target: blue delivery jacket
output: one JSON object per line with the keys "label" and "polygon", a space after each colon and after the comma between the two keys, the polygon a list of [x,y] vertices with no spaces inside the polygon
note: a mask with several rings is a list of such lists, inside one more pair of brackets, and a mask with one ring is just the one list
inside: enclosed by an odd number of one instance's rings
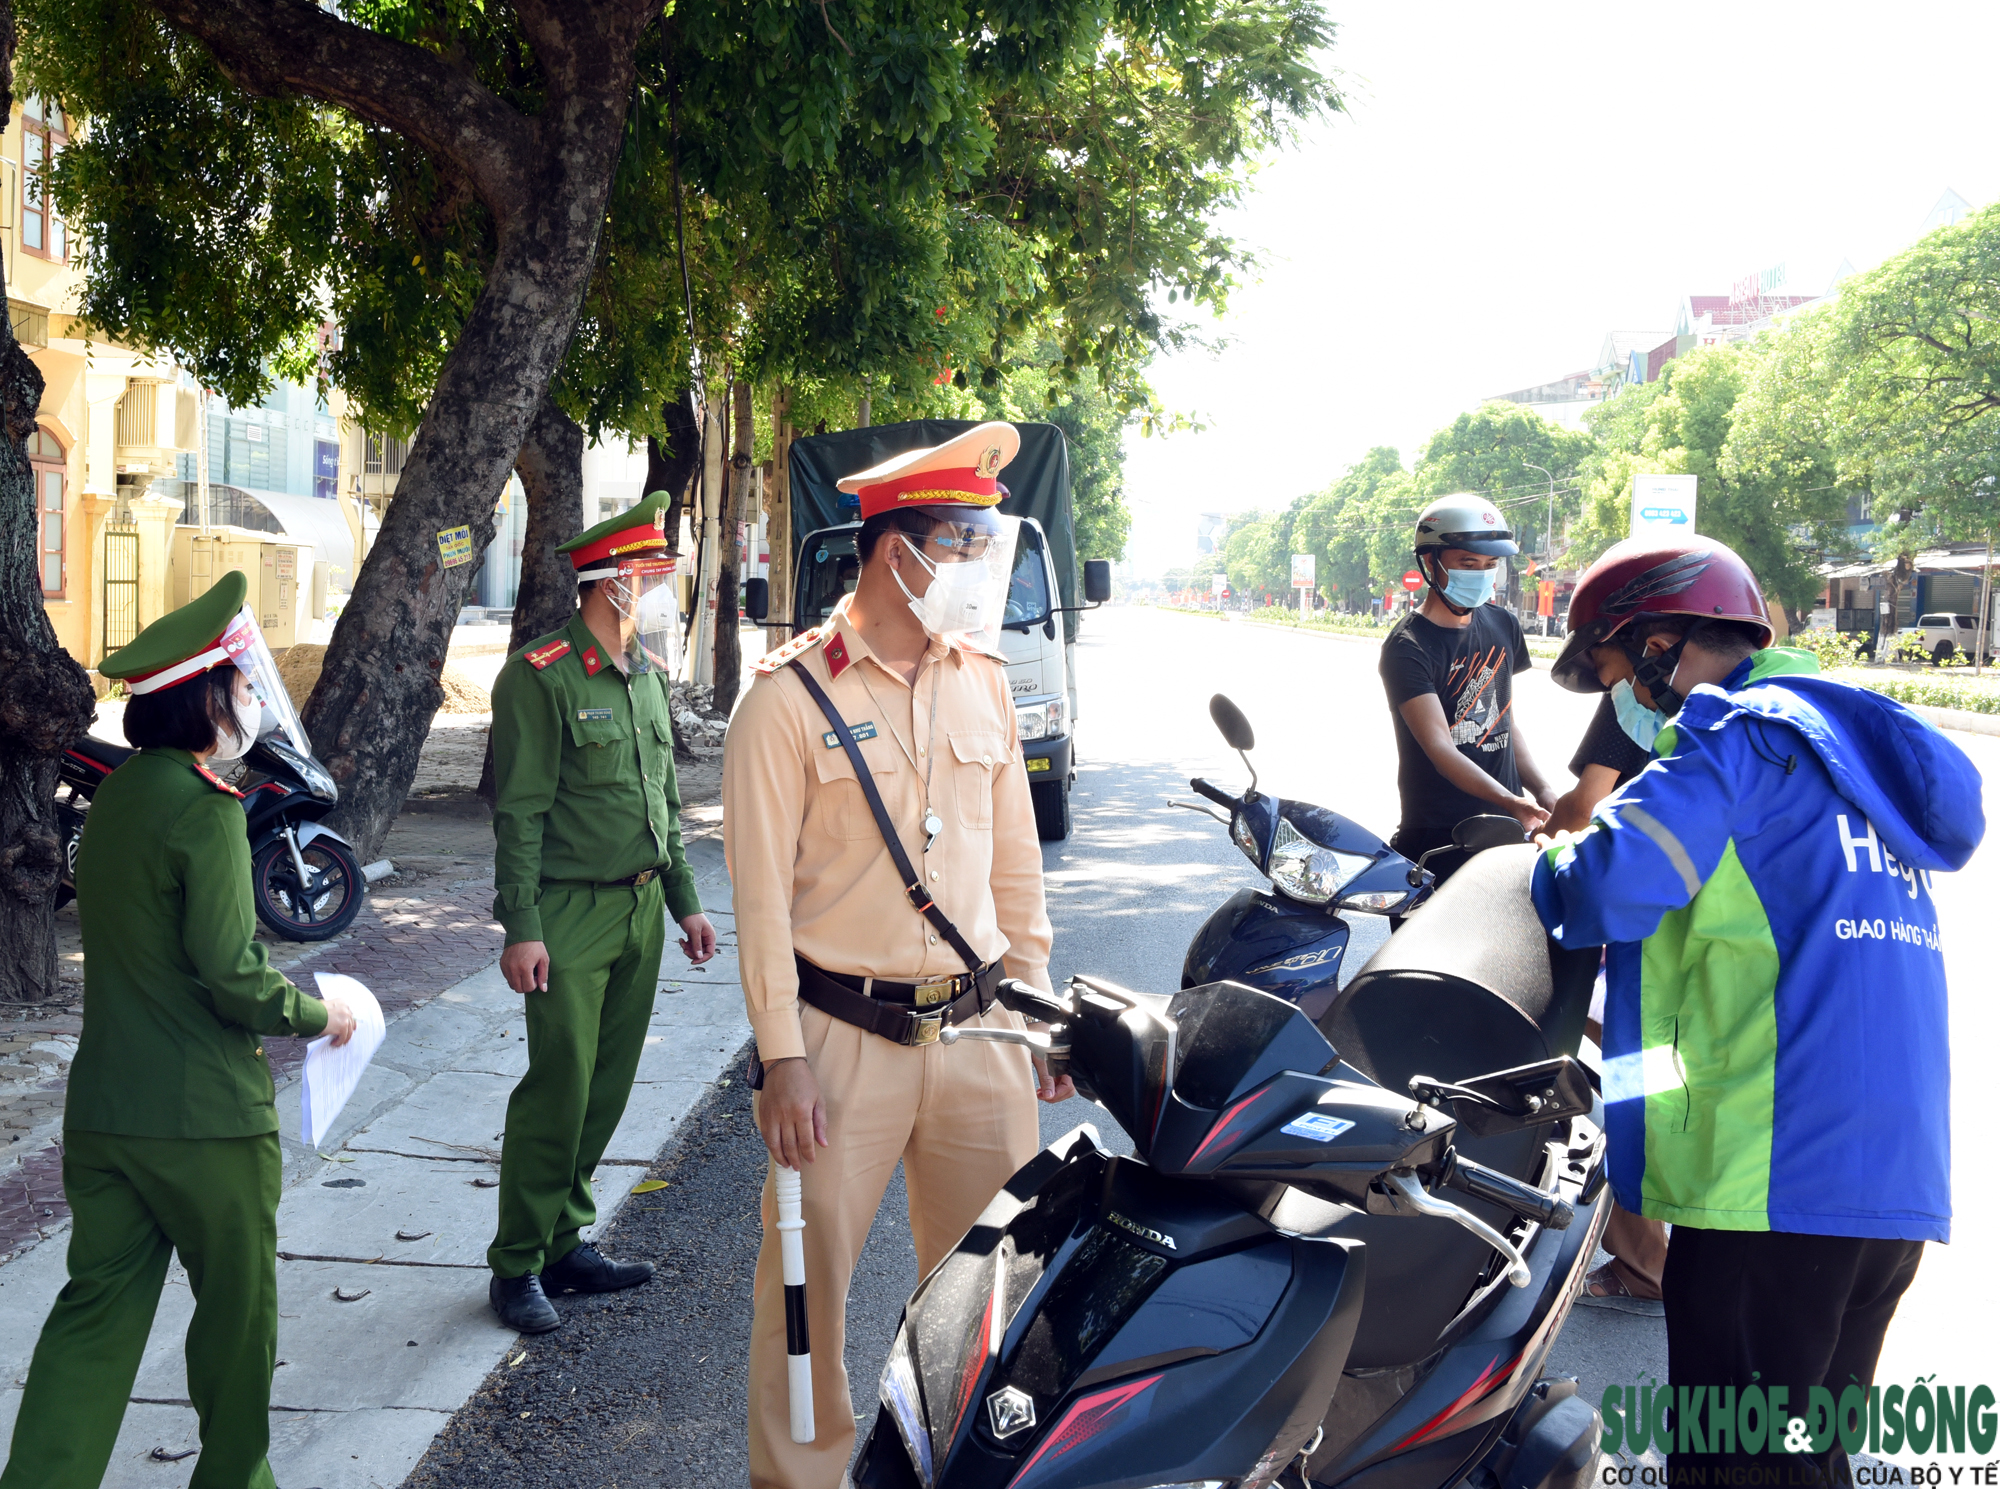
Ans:
{"label": "blue delivery jacket", "polygon": [[1536,862],[1533,899],[1549,934],[1567,946],[1608,945],[1604,1083],[1614,1192],[1628,1211],[1702,1228],[1945,1241],[1950,1237],[1949,1068],[1946,987],[1930,873],[1961,868],[1984,835],[1980,777],[1969,758],[1927,722],[1883,696],[1820,677],[1810,654],[1774,647],[1747,660],[1719,687],[1699,686],[1656,743],[1656,759],[1598,807],[1589,829]]}

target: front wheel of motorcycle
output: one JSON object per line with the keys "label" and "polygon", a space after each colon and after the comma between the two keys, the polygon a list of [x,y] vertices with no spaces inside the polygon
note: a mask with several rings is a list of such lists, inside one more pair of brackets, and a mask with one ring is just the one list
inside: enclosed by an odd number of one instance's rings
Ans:
{"label": "front wheel of motorcycle", "polygon": [[265,843],[252,857],[253,900],[258,917],[275,933],[291,940],[306,942],[326,940],[342,932],[351,924],[361,908],[364,880],[359,862],[344,844],[323,836],[300,850],[309,881],[301,885],[289,843],[280,836]]}

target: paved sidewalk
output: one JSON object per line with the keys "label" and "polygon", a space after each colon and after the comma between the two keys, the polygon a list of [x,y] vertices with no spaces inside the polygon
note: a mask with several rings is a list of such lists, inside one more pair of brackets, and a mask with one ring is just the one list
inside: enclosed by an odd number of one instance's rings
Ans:
{"label": "paved sidewalk", "polygon": [[[380,937],[292,964],[287,973],[304,982],[313,970],[348,971],[370,985],[391,1012],[387,1040],[321,1153],[300,1144],[297,1075],[281,1074],[278,1097],[287,1180],[278,1216],[280,1320],[271,1459],[280,1485],[341,1489],[399,1485],[452,1414],[476,1390],[515,1339],[487,1309],[484,1252],[494,1225],[497,1164],[506,1100],[527,1061],[520,998],[505,987],[496,967],[500,936],[486,916],[491,878],[382,916]],[[602,1227],[746,1039],[731,917],[711,908],[723,948],[706,969],[690,969],[670,939],[649,1037],[630,1105],[596,1177]],[[185,1385],[180,1343],[193,1306],[184,1271],[175,1263],[105,1483],[108,1489],[177,1489],[190,1479],[198,1436]],[[35,1337],[63,1278],[68,1225],[59,1213],[28,1215],[48,1237],[0,1267],[0,1444],[10,1435]],[[706,906],[729,905],[718,835],[697,836],[688,848]],[[36,1168],[21,1162],[4,1181],[34,1189]],[[412,999],[444,987],[420,1007]]]}

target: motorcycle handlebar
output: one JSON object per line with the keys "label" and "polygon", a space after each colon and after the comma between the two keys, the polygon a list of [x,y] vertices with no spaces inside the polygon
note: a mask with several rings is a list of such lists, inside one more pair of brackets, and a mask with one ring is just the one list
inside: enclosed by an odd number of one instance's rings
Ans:
{"label": "motorcycle handlebar", "polygon": [[1498,1204],[1551,1230],[1567,1230],[1574,1217],[1572,1206],[1553,1195],[1454,1153],[1451,1165],[1443,1179],[1443,1186]]}
{"label": "motorcycle handlebar", "polygon": [[1192,778],[1189,783],[1192,790],[1234,813],[1242,807],[1241,799],[1230,795],[1201,778]]}

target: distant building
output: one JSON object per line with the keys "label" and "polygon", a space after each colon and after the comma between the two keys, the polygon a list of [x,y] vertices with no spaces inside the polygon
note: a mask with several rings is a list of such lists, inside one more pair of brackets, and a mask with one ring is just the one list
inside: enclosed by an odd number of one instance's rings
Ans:
{"label": "distant building", "polygon": [[1568,428],[1581,428],[1584,414],[1604,401],[1607,383],[1596,371],[1585,370],[1567,374],[1550,382],[1491,396],[1487,401],[1504,401],[1527,407],[1552,423]]}

